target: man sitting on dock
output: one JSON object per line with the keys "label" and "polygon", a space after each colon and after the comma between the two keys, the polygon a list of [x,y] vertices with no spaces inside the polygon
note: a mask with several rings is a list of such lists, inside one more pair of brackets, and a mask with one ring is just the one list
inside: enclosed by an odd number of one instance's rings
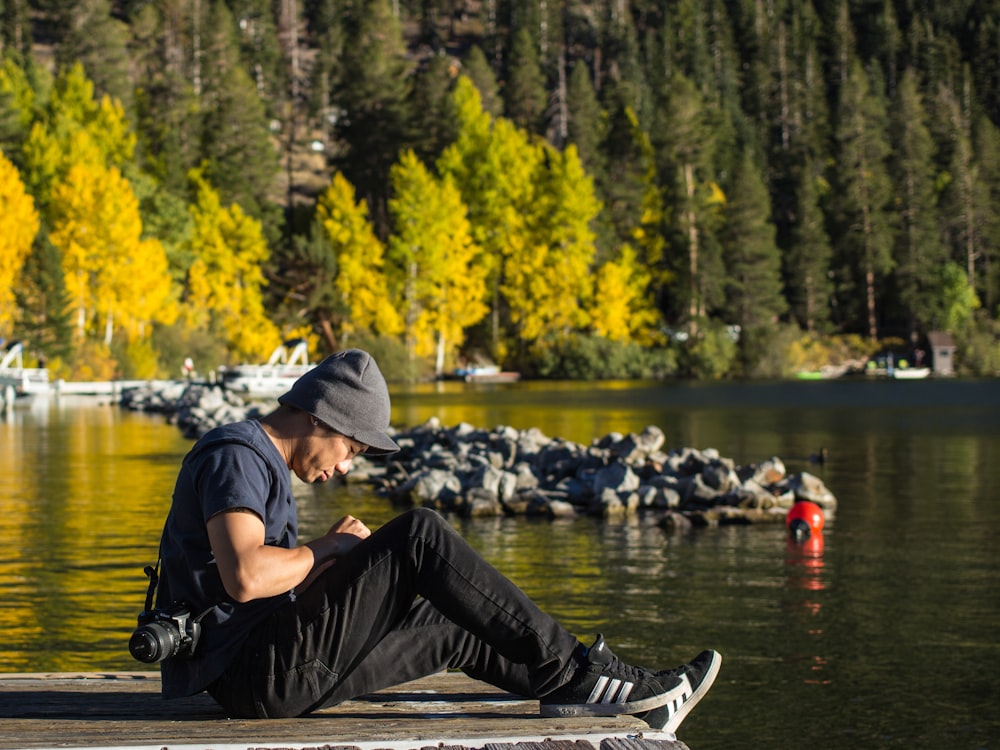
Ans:
{"label": "man sitting on dock", "polygon": [[357,349],[335,353],[295,382],[268,416],[215,428],[196,443],[182,464],[161,539],[159,581],[151,573],[158,611],[169,613],[161,622],[178,623],[179,637],[161,638],[158,631],[138,629],[129,648],[138,659],[161,662],[163,694],[169,699],[208,691],[233,718],[293,717],[451,668],[516,694],[539,699],[542,716],[638,715],[654,729],[673,732],[715,681],[722,657],[708,650],[680,668],[656,671],[624,664],[599,637],[589,648],[541,610],[516,586],[487,562],[438,514],[425,508],[405,512],[373,532],[358,519],[346,515],[320,537],[299,545],[290,471],[305,482],[324,482],[349,470],[358,453],[387,454],[399,449],[389,433],[390,401],[384,377],[370,355]]}

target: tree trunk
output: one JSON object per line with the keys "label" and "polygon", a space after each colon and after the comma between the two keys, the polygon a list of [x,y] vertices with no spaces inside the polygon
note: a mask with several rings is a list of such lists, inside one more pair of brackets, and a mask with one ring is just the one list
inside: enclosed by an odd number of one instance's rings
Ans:
{"label": "tree trunk", "polygon": [[196,97],[200,97],[202,93],[201,62],[202,53],[201,42],[201,27],[200,23],[201,19],[200,0],[194,0],[192,10],[192,23],[193,27],[192,34],[192,70],[191,74],[193,91]]}
{"label": "tree trunk", "polygon": [[702,306],[699,293],[698,271],[699,238],[696,214],[693,207],[695,198],[694,166],[690,163],[686,163],[683,167],[687,205],[686,214],[689,249],[689,272],[690,276],[689,291],[690,296],[689,305],[689,333],[692,337],[696,335],[698,330],[698,320],[701,316]]}
{"label": "tree trunk", "polygon": [[325,342],[326,341],[329,351],[336,351],[338,348],[338,342],[329,318],[325,316],[320,319],[320,325]]}
{"label": "tree trunk", "polygon": [[438,331],[436,351],[435,369],[435,373],[438,377],[443,373],[446,347],[446,338],[443,331]]}

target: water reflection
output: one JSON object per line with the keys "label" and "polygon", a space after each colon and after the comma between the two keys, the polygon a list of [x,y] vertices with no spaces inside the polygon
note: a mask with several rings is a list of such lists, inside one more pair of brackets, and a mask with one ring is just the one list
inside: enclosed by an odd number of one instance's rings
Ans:
{"label": "water reflection", "polygon": [[4,592],[4,605],[0,607],[0,625],[5,635],[0,653],[0,671],[86,670],[99,666],[134,669],[121,655],[121,633],[131,628],[142,597],[131,595],[141,587],[141,565],[155,559],[156,531],[162,520],[177,464],[187,445],[174,428],[157,418],[123,412],[116,407],[83,405],[52,401],[26,411],[15,409],[12,418],[1,423],[0,479],[4,511],[0,518],[0,587]]}
{"label": "water reflection", "polygon": [[825,589],[823,552],[825,545],[825,536],[822,532],[812,534],[802,542],[789,538],[786,543],[786,584],[793,594],[798,592],[802,596],[789,602],[800,621],[798,625],[809,637],[807,643],[812,643],[816,650],[807,657],[809,673],[803,676],[803,682],[808,685],[830,685],[830,680],[825,673],[827,658],[823,654],[823,593]]}
{"label": "water reflection", "polygon": [[[994,581],[1000,565],[1000,507],[993,494],[1000,480],[1000,387],[995,383],[650,384],[550,384],[465,388],[456,383],[394,391],[393,424],[406,428],[436,415],[446,425],[537,427],[547,434],[585,443],[610,432],[635,432],[652,423],[665,430],[667,447],[714,447],[743,464],[781,455],[791,471],[815,472],[836,492],[841,506],[824,531],[821,547],[791,547],[781,526],[709,528],[689,534],[668,534],[650,517],[607,522],[586,518],[556,523],[535,519],[449,519],[471,543],[583,639],[602,631],[622,657],[658,666],[679,664],[708,646],[724,652],[724,669],[712,693],[685,724],[682,740],[696,750],[746,746],[748,737],[761,746],[829,748],[848,746],[907,748],[930,741],[952,747],[986,747],[1000,735],[995,699],[1000,660],[995,631],[1000,612]],[[159,417],[123,412],[114,407],[52,403],[42,408],[16,407],[0,424],[0,671],[131,670],[147,668],[129,658],[125,646],[146,589],[142,566],[152,562],[176,473],[190,442]],[[360,486],[295,486],[304,536],[316,535],[348,511],[376,528],[400,510]],[[807,459],[823,445],[831,454],[823,466]]]}

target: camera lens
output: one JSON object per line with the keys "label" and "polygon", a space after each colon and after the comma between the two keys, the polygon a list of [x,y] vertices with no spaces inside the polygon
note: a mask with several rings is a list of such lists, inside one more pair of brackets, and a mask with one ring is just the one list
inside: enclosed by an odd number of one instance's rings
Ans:
{"label": "camera lens", "polygon": [[178,649],[180,638],[177,632],[156,621],[142,626],[133,633],[129,642],[129,650],[132,656],[139,661],[147,663],[153,663],[161,661],[174,655]]}

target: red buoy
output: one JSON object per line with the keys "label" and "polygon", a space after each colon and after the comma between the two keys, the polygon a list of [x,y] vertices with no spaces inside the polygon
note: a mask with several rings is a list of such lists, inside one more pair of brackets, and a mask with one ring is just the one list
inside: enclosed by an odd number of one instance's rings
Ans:
{"label": "red buoy", "polygon": [[807,501],[799,501],[794,504],[786,516],[786,528],[790,536],[800,542],[805,540],[815,535],[821,535],[824,526],[825,518],[822,508],[813,502]]}

